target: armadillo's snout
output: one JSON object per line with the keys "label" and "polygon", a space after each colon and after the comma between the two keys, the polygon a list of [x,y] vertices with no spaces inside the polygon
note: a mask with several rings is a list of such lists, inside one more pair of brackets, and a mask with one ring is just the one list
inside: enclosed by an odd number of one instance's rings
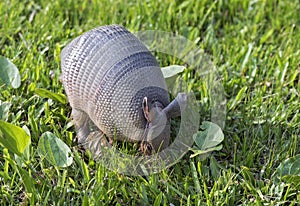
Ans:
{"label": "armadillo's snout", "polygon": [[151,145],[153,150],[156,152],[160,151],[164,149],[169,145],[170,139],[170,122],[168,118],[167,120],[167,116],[161,109],[160,111],[156,111],[156,115],[155,118],[153,118],[149,125],[149,130],[147,136],[147,140]]}

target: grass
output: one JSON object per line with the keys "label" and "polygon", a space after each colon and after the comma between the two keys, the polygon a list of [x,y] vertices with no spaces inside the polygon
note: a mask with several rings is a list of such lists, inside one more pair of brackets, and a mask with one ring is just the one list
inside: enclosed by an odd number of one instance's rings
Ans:
{"label": "grass", "polygon": [[[254,1],[219,0],[185,1],[101,1],[41,0],[37,1],[25,0],[20,3],[16,0],[2,0],[0,4],[0,54],[10,59],[20,70],[22,81],[20,89],[1,90],[0,101],[12,103],[7,121],[18,126],[23,126],[30,131],[32,143],[29,150],[30,156],[26,164],[21,167],[14,156],[0,145],[0,205],[28,204],[51,205],[103,205],[107,204],[126,205],[294,205],[300,202],[299,185],[273,180],[272,175],[281,162],[299,154],[300,118],[299,110],[300,72],[300,4],[297,0],[285,1],[266,0]],[[121,175],[107,169],[80,152],[74,140],[76,134],[70,123],[70,107],[55,101],[42,98],[35,94],[35,88],[42,88],[58,93],[64,93],[62,86],[59,82],[60,68],[60,51],[69,41],[84,32],[98,26],[113,23],[121,24],[132,31],[151,29],[163,30],[179,34],[195,42],[210,55],[221,76],[227,99],[227,118],[224,130],[225,137],[222,150],[204,161],[197,158],[190,159],[188,154],[177,164],[159,174],[142,177],[133,177]],[[52,166],[37,154],[37,145],[40,135],[50,130],[71,147],[74,154],[74,162],[69,168],[59,168]],[[193,91],[203,91],[198,82],[192,84]],[[161,66],[174,63],[166,61]],[[218,169],[212,169],[216,164]]]}

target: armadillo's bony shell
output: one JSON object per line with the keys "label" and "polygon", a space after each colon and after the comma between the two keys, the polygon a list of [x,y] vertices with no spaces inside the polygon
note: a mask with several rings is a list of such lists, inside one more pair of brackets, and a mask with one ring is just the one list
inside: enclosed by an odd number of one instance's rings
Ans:
{"label": "armadillo's bony shell", "polygon": [[169,98],[165,82],[160,68],[156,60],[144,45],[132,34],[123,27],[116,25],[111,25],[98,28],[85,33],[75,39],[64,48],[61,55],[62,77],[65,90],[72,108],[86,113],[96,126],[108,136],[123,139],[141,141],[146,122],[142,109],[143,98],[147,96],[148,102],[152,102],[159,101],[165,108],[169,103]]}

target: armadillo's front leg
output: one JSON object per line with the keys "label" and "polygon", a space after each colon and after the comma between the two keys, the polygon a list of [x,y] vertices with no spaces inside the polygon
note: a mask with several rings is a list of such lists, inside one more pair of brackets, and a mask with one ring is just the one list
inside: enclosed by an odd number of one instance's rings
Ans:
{"label": "armadillo's front leg", "polygon": [[[109,146],[109,144],[105,136],[102,131],[97,128],[96,127],[91,120],[88,115],[84,112],[79,110],[73,109],[72,111],[72,115],[76,131],[77,131],[78,143],[84,147],[82,148],[84,148],[91,151],[94,156],[100,156],[101,152],[101,147],[105,146]],[[92,126],[94,127],[94,131],[90,131]]]}

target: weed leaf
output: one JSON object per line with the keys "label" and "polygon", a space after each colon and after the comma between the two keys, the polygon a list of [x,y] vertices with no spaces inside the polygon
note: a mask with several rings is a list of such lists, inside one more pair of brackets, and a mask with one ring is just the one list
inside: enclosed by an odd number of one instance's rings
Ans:
{"label": "weed leaf", "polygon": [[276,182],[278,182],[278,180],[281,180],[288,183],[292,183],[298,186],[299,188],[300,184],[300,154],[299,154],[295,156],[287,159],[281,163],[273,174],[273,180]]}
{"label": "weed leaf", "polygon": [[67,167],[71,165],[73,161],[73,159],[72,154],[70,149],[65,143],[50,132],[47,132],[43,133],[39,141],[38,146],[38,152],[41,157],[42,158],[46,158],[52,165],[60,167]]}
{"label": "weed leaf", "polygon": [[19,71],[17,67],[10,61],[6,58],[2,56],[0,56],[0,87],[3,83],[7,86],[11,85],[13,88],[17,88],[19,87],[21,82],[20,77]]}
{"label": "weed leaf", "polygon": [[1,120],[0,121],[0,143],[10,151],[19,156],[21,156],[28,145],[30,144],[31,140],[30,138],[23,129],[19,127]]}
{"label": "weed leaf", "polygon": [[168,78],[172,77],[178,74],[179,73],[183,72],[186,68],[184,66],[176,65],[169,65],[171,66],[163,67],[162,66],[161,70],[165,79]]}
{"label": "weed leaf", "polygon": [[204,121],[200,127],[203,131],[198,131],[193,137],[195,142],[197,146],[200,150],[206,150],[210,148],[216,147],[219,144],[224,140],[224,135],[221,129],[218,125],[211,122],[205,121]]}
{"label": "weed leaf", "polygon": [[196,146],[191,149],[194,153],[189,157],[192,158],[199,155],[201,160],[203,160],[207,158],[210,152],[214,151],[218,151],[222,149],[222,145],[219,144],[224,140],[224,135],[221,129],[218,125],[211,122],[205,121],[204,121],[200,127],[203,131],[199,131],[193,135],[193,138],[195,142]]}

